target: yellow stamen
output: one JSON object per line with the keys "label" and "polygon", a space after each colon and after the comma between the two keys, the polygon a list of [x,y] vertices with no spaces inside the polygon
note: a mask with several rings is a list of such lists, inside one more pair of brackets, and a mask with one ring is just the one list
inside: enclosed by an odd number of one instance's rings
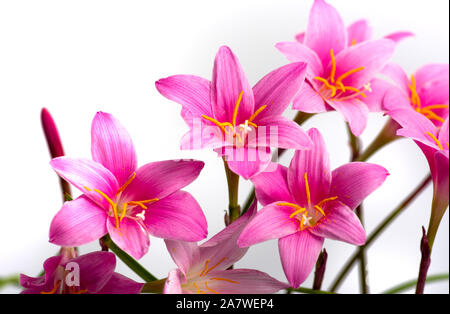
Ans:
{"label": "yellow stamen", "polygon": [[308,206],[311,206],[311,196],[310,192],[309,185],[307,177],[307,173],[305,171],[304,177],[305,181],[306,197],[307,195]]}
{"label": "yellow stamen", "polygon": [[436,105],[432,105],[424,107],[423,109],[429,110],[436,109],[445,109],[449,108],[449,105],[437,104]]}
{"label": "yellow stamen", "polygon": [[204,276],[206,276],[209,272],[215,268],[220,264],[227,258],[225,257],[224,256],[221,260],[212,267],[206,271],[203,275]]}
{"label": "yellow stamen", "polygon": [[421,107],[421,103],[420,98],[417,92],[416,83],[414,75],[411,75],[411,85],[409,85],[409,87],[411,91],[411,102],[419,108]]}
{"label": "yellow stamen", "polygon": [[262,106],[255,111],[248,120],[249,125],[257,116],[261,112],[268,106],[266,105],[264,105]]}
{"label": "yellow stamen", "polygon": [[200,274],[199,276],[202,277],[205,272],[206,270],[207,272],[208,267],[207,267],[210,261],[208,258],[205,263],[204,269],[203,270]]}
{"label": "yellow stamen", "polygon": [[357,43],[356,39],[352,39],[351,44],[353,46],[357,44]]}
{"label": "yellow stamen", "polygon": [[205,282],[205,286],[207,289],[215,294],[220,294],[218,292],[208,287],[206,280]]}
{"label": "yellow stamen", "polygon": [[195,282],[193,284],[196,289],[197,289],[197,293],[200,294],[205,294],[205,292],[199,289],[199,288]]}
{"label": "yellow stamen", "polygon": [[336,195],[335,197],[331,197],[324,199],[317,204],[318,206],[322,206],[325,202],[332,201],[338,198]]}
{"label": "yellow stamen", "polygon": [[225,133],[226,133],[226,130],[222,123],[221,123],[215,119],[207,116],[206,115],[202,115],[202,116],[204,119],[209,121],[215,124]]}
{"label": "yellow stamen", "polygon": [[337,82],[340,82],[341,81],[352,74],[353,74],[362,70],[364,70],[364,67],[358,67],[360,68],[353,69],[349,71],[348,71],[340,76],[339,77],[337,80]]}
{"label": "yellow stamen", "polygon": [[253,126],[255,128],[259,127],[254,123],[249,121],[248,120],[248,125]]}
{"label": "yellow stamen", "polygon": [[429,132],[425,133],[430,136],[434,141],[436,144],[440,149],[441,150],[443,150],[444,149],[442,145],[438,139],[437,140],[436,136]]}
{"label": "yellow stamen", "polygon": [[344,91],[345,93],[346,89],[343,83],[339,81],[337,81],[336,84],[342,91],[343,93]]}
{"label": "yellow stamen", "polygon": [[132,182],[136,175],[136,172],[133,172],[132,176],[126,181],[124,185],[122,185],[122,187],[117,191],[116,195],[118,195],[120,193]]}
{"label": "yellow stamen", "polygon": [[48,292],[45,291],[41,291],[40,294],[55,294],[60,285],[61,281],[62,280],[58,280],[55,284],[52,290],[48,291]]}
{"label": "yellow stamen", "polygon": [[334,79],[336,70],[336,63],[333,49],[330,50],[330,55],[332,63],[332,68],[330,74],[330,79],[332,83],[334,83]]}
{"label": "yellow stamen", "polygon": [[315,79],[323,83],[327,88],[332,90],[332,91],[336,92],[336,87],[332,85],[330,85],[328,81],[325,79],[321,77],[316,77],[313,79]]}
{"label": "yellow stamen", "polygon": [[439,121],[443,123],[446,121],[435,113],[430,110],[428,110],[425,108],[417,108],[416,111],[420,113],[425,115],[426,117],[430,119]]}
{"label": "yellow stamen", "polygon": [[236,122],[238,110],[243,94],[243,92],[242,90],[238,97],[238,99],[235,106],[233,114],[232,121],[233,126],[236,126]]}
{"label": "yellow stamen", "polygon": [[321,207],[319,205],[315,205],[314,208],[318,210],[324,217],[325,215],[325,214]]}
{"label": "yellow stamen", "polygon": [[94,189],[94,191],[98,193],[102,196],[103,196],[105,200],[109,203],[112,208],[114,215],[114,216],[116,223],[116,228],[119,228],[119,219],[117,211],[117,204],[112,201],[106,194],[101,191],[97,189]]}
{"label": "yellow stamen", "polygon": [[129,203],[124,203],[123,206],[122,215],[121,213],[120,222],[121,222],[125,216],[127,209],[127,204]]}
{"label": "yellow stamen", "polygon": [[211,280],[215,280],[224,281],[237,284],[240,284],[240,282],[232,280],[225,278],[217,277],[213,277],[215,278],[210,278]]}

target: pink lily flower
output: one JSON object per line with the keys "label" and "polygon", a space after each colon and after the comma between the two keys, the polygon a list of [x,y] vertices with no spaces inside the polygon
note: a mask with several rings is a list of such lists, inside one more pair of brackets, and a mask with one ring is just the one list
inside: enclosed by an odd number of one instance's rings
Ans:
{"label": "pink lily flower", "polygon": [[378,87],[379,81],[375,77],[388,62],[394,52],[395,46],[395,41],[387,39],[364,41],[348,47],[348,32],[338,12],[323,0],[316,0],[310,12],[307,28],[303,43],[297,42],[283,42],[276,44],[276,48],[292,62],[304,62],[308,63],[306,78],[307,84],[303,84],[293,101],[293,109],[310,113],[318,113],[335,110],[340,112],[348,123],[353,134],[358,137],[366,127],[369,111],[381,111],[380,100],[385,91],[385,83]]}
{"label": "pink lily flower", "polygon": [[306,65],[302,63],[295,63],[278,68],[264,77],[252,88],[249,83],[236,56],[232,52],[230,48],[224,46],[219,49],[215,59],[212,81],[191,75],[177,75],[156,81],[156,87],[163,96],[182,105],[181,115],[190,128],[189,132],[184,136],[181,142],[181,149],[212,148],[221,156],[226,156],[228,165],[232,171],[247,179],[264,170],[269,165],[271,157],[270,147],[305,149],[310,147],[311,143],[305,132],[294,122],[281,116],[304,81]]}
{"label": "pink lily flower", "polygon": [[254,202],[247,212],[237,220],[206,242],[199,246],[197,243],[191,243],[169,240],[165,240],[167,248],[178,268],[170,272],[165,284],[164,293],[169,294],[245,294],[274,293],[289,286],[260,271],[249,269],[227,269],[244,256],[249,248],[239,248],[236,243],[240,233],[256,212],[256,202]]}
{"label": "pink lily flower", "polygon": [[66,202],[53,219],[50,229],[50,242],[63,246],[78,246],[98,239],[108,233],[116,244],[135,258],[140,258],[147,252],[150,243],[148,235],[164,238],[188,241],[199,241],[207,236],[207,222],[199,205],[189,193],[179,190],[196,179],[205,164],[200,161],[164,161],[149,163],[137,169],[136,153],[130,136],[121,124],[110,114],[98,112],[93,120],[91,133],[92,137],[91,147],[93,160],[62,157],[51,160],[51,166],[59,175],[83,192],[83,195],[72,201]]}
{"label": "pink lily flower", "polygon": [[76,251],[72,248],[63,248],[60,255],[48,258],[44,263],[44,267],[45,275],[35,278],[21,274],[20,279],[21,286],[25,288],[21,294],[137,294],[141,292],[144,283],[138,283],[120,274],[114,272],[116,264],[116,259],[114,253],[104,252],[94,252],[77,257]]}
{"label": "pink lily flower", "polygon": [[449,120],[448,115],[444,122],[440,126],[436,126],[436,120],[432,121],[422,113],[409,108],[405,109],[397,109],[386,113],[399,124],[402,128],[397,131],[397,135],[407,137],[413,139],[422,150],[428,162],[433,181],[433,200],[431,217],[427,235],[431,248],[434,241],[434,238],[441,220],[449,205]]}
{"label": "pink lily flower", "polygon": [[274,172],[260,174],[252,179],[256,189],[256,197],[264,206],[243,230],[238,240],[238,246],[247,247],[271,239],[279,239],[278,245],[283,268],[287,278],[292,287],[297,288],[307,277],[313,268],[320,252],[325,238],[343,241],[355,245],[361,245],[365,243],[366,237],[365,232],[354,210],[364,199],[384,182],[388,174],[386,169],[378,165],[361,162],[348,163],[331,172],[329,168],[329,158],[323,138],[317,129],[311,129],[307,132],[314,144],[313,149],[306,151],[296,151],[288,169],[279,164]]}
{"label": "pink lily flower", "polygon": [[383,104],[386,111],[393,111],[399,109],[407,109],[415,111],[423,115],[438,127],[442,125],[449,114],[449,64],[432,64],[426,65],[417,70],[415,74],[411,75],[410,79],[401,67],[396,64],[388,64],[383,71],[392,81],[395,85],[388,89],[384,97]]}

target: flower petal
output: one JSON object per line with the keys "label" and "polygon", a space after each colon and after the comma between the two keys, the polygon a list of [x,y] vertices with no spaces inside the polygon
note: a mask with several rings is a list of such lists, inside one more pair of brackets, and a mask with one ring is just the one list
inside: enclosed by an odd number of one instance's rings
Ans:
{"label": "flower petal", "polygon": [[[360,89],[379,73],[385,66],[393,55],[395,48],[395,44],[393,41],[385,39],[368,41],[349,48],[336,55],[336,72],[335,77],[337,78],[346,73],[357,68],[364,67],[364,69],[347,76],[346,78],[342,79],[342,83],[346,86],[351,86]],[[331,69],[331,63],[330,63],[326,72],[328,73]]]}
{"label": "flower petal", "polygon": [[314,50],[303,44],[295,42],[281,42],[274,45],[289,61],[294,62],[303,62],[307,63],[307,74],[309,77],[322,76],[324,69],[321,60]]}
{"label": "flower petal", "polygon": [[107,215],[106,211],[93,202],[85,196],[83,195],[72,201],[65,202],[63,206],[53,219],[50,226],[49,241],[52,243],[63,246],[79,246],[99,239],[107,233],[106,225]]}
{"label": "flower petal", "polygon": [[385,180],[389,174],[386,169],[378,165],[362,162],[352,162],[339,167],[332,172],[332,181],[330,193],[330,196],[337,196],[339,201],[343,203],[353,210],[370,194],[380,186]]}
{"label": "flower petal", "polygon": [[149,233],[154,236],[166,239],[186,241],[192,242],[204,239],[207,235],[207,224],[206,219],[198,203],[189,193],[182,191],[178,191],[160,200],[149,205],[146,210],[144,223],[148,229]]}
{"label": "flower petal", "polygon": [[324,240],[322,237],[318,237],[312,234],[308,231],[301,231],[279,239],[279,252],[284,272],[290,284],[294,288],[298,288],[306,279],[312,270],[320,253]]}
{"label": "flower petal", "polygon": [[180,294],[182,293],[181,282],[180,278],[182,274],[181,275],[180,271],[177,269],[170,271],[167,279],[165,283],[163,293],[166,294]]}
{"label": "flower petal", "polygon": [[73,267],[79,267],[80,283],[81,287],[88,290],[89,293],[95,293],[104,287],[107,282],[111,279],[116,265],[116,259],[114,253],[98,251],[86,254],[70,260],[64,267],[69,271],[76,269]]}
{"label": "flower petal", "polygon": [[[287,175],[288,185],[293,196],[298,204],[303,207],[308,206],[308,194],[307,190],[309,190],[310,200],[312,205],[319,203],[322,199],[327,198],[331,180],[330,164],[329,157],[323,137],[317,129],[313,128],[307,131],[313,143],[313,148],[309,150],[297,150],[290,164]],[[306,175],[307,181],[305,179]]]}
{"label": "flower petal", "polygon": [[243,230],[237,242],[239,247],[248,247],[252,245],[272,239],[281,238],[294,233],[298,231],[299,227],[298,220],[289,217],[294,211],[291,207],[279,205],[279,202],[267,205],[259,211]]}
{"label": "flower petal", "polygon": [[348,46],[351,46],[365,41],[370,40],[370,39],[372,35],[372,30],[367,20],[363,19],[362,19],[353,23],[347,28],[348,36]]}
{"label": "flower petal", "polygon": [[241,124],[253,114],[254,110],[254,98],[252,89],[242,68],[239,61],[230,48],[226,46],[221,46],[216,56],[214,67],[211,93],[212,99],[212,108],[216,119],[222,122],[232,122],[233,115],[238,98],[242,91],[243,95],[237,113],[236,125]]}
{"label": "flower petal", "polygon": [[120,123],[118,120],[108,113],[98,112],[94,118],[91,130],[91,149],[93,160],[101,164],[115,175],[119,186],[122,186],[134,172],[137,166],[137,159],[135,150],[130,136],[124,127]]}
{"label": "flower petal", "polygon": [[107,228],[112,240],[114,241],[116,245],[136,259],[140,259],[148,250],[150,243],[147,231],[136,221],[132,219],[125,217],[120,223],[119,228],[116,228],[115,220],[111,216],[107,221]]}
{"label": "flower petal", "polygon": [[110,279],[96,294],[139,294],[141,291],[144,284],[136,282],[118,273],[113,273]]}
{"label": "flower petal", "polygon": [[267,171],[255,176],[251,180],[255,187],[256,197],[259,202],[264,206],[274,202],[281,201],[293,203],[295,202],[292,196],[291,196],[287,181],[287,167],[283,166],[279,164],[274,164],[274,171]]}
{"label": "flower petal", "polygon": [[364,130],[367,124],[369,110],[366,104],[358,99],[354,98],[353,99],[341,100],[342,101],[335,100],[337,101],[328,100],[327,103],[336,110],[340,112],[348,123],[352,132],[355,136],[359,136]]}
{"label": "flower petal", "polygon": [[282,289],[288,288],[288,285],[275,279],[263,272],[251,269],[233,269],[231,270],[214,271],[207,275],[207,289],[205,285],[206,293],[212,290],[217,293],[224,294],[269,294],[274,293]]}
{"label": "flower petal", "polygon": [[419,90],[430,82],[435,81],[439,81],[444,80],[448,82],[449,78],[449,64],[443,64],[436,63],[432,64],[428,64],[418,69],[414,75],[416,82],[416,86],[417,90]]}
{"label": "flower petal", "polygon": [[367,106],[370,112],[382,112],[384,109],[383,104],[385,95],[387,91],[391,89],[393,85],[386,81],[381,79],[375,78],[370,83],[370,91],[367,91],[364,93],[368,96],[363,100]]}
{"label": "flower petal", "polygon": [[166,238],[165,242],[167,249],[173,260],[182,273],[186,275],[189,271],[199,260],[200,252],[197,243],[191,242],[180,241],[172,240],[167,240]]}
{"label": "flower petal", "polygon": [[366,235],[363,227],[357,215],[347,206],[341,202],[337,201],[332,201],[325,204],[323,208],[326,214],[315,226],[308,230],[319,237],[342,241],[352,244],[359,245],[363,245],[366,239]]}
{"label": "flower petal", "polygon": [[177,191],[191,183],[197,178],[204,166],[204,163],[200,161],[190,160],[169,160],[163,161],[149,163],[137,169],[135,178],[122,193],[122,198],[128,200],[136,201],[137,200],[146,200],[156,198],[161,199]]}
{"label": "flower petal", "polygon": [[307,27],[304,43],[313,50],[314,50],[322,61],[322,64],[327,65],[330,60],[330,50],[333,49],[335,54],[337,54],[347,46],[347,31],[341,17],[335,8],[328,4],[323,0],[315,0],[312,8],[310,12]]}
{"label": "flower petal", "polygon": [[258,147],[254,148],[244,147],[225,147],[221,154],[226,156],[226,160],[229,168],[235,173],[241,176],[246,180],[264,171],[269,165],[271,161],[271,155],[270,148],[266,147]]}
{"label": "flower petal", "polygon": [[109,209],[109,204],[106,199],[93,190],[97,189],[109,197],[110,199],[114,197],[119,188],[117,180],[113,174],[101,164],[87,159],[79,159],[64,157],[59,157],[52,160],[50,164],[55,171],[63,178],[83,192],[87,196],[105,209]]}
{"label": "flower petal", "polygon": [[405,93],[401,88],[397,87],[392,87],[388,89],[387,88],[383,101],[383,109],[387,111],[390,111],[398,109],[402,109],[411,110],[412,108],[412,104],[408,93]]}
{"label": "flower petal", "polygon": [[408,95],[410,91],[409,86],[410,82],[408,77],[407,75],[401,66],[395,63],[389,63],[381,70],[381,74],[385,75],[386,76],[393,81],[402,92],[406,95]]}
{"label": "flower petal", "polygon": [[293,100],[293,109],[308,113],[320,113],[328,111],[327,105],[323,99],[317,91],[313,89],[313,88],[308,81],[303,84],[301,88]]}
{"label": "flower petal", "polygon": [[271,72],[262,78],[253,88],[254,97],[256,106],[255,111],[262,106],[267,106],[254,120],[253,122],[259,125],[258,121],[272,117],[278,117],[283,113],[298,91],[305,80],[306,69],[307,63],[296,62],[281,67]]}
{"label": "flower petal", "polygon": [[407,31],[399,31],[395,32],[385,36],[384,38],[389,39],[395,42],[396,43],[398,43],[404,39],[414,36],[414,33]]}
{"label": "flower petal", "polygon": [[157,90],[165,97],[182,105],[182,115],[186,123],[191,126],[194,118],[201,119],[203,114],[213,118],[213,116],[211,105],[211,82],[201,77],[190,75],[176,75],[159,80],[155,83]]}

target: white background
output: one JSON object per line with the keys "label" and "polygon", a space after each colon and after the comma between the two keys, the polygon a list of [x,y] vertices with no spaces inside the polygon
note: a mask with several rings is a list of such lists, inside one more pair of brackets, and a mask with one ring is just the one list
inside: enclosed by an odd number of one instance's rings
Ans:
{"label": "white background", "polygon": [[[67,155],[75,157],[90,157],[90,123],[96,111],[100,110],[112,113],[125,125],[134,140],[140,164],[166,159],[193,158],[205,161],[206,165],[199,178],[187,188],[198,200],[207,217],[210,236],[221,230],[227,201],[226,183],[222,161],[211,151],[179,151],[179,141],[187,128],[179,114],[180,106],[162,97],[154,87],[154,82],[160,78],[176,74],[193,74],[211,78],[214,55],[221,44],[230,46],[240,59],[251,83],[256,83],[263,75],[288,61],[273,47],[276,42],[290,40],[305,27],[312,0],[282,1],[183,1],[0,1],[0,200],[0,277],[12,273],[39,274],[44,260],[56,252],[58,248],[48,242],[49,223],[61,205],[57,176],[48,165],[49,157],[39,122],[40,109],[44,106],[50,110],[59,126]],[[329,0],[340,12],[347,24],[365,16],[371,21],[376,39],[395,30],[411,30],[417,35],[398,46],[394,59],[410,73],[425,63],[448,62],[449,2],[445,0],[421,1],[380,0],[376,1]],[[372,292],[380,292],[396,284],[417,277],[421,226],[428,224],[432,191],[429,187],[391,226],[368,251],[369,281]],[[386,167],[392,173],[384,185],[365,201],[365,217],[368,233],[427,175],[428,165],[414,142],[404,139],[388,146],[370,160]],[[304,125],[305,129],[317,126],[324,136],[330,152],[333,168],[347,162],[349,155],[345,126],[339,113],[328,113],[313,118]],[[237,266],[262,270],[279,279],[285,281],[279,258],[276,240],[253,246]],[[447,210],[437,235],[429,274],[449,271],[449,219]],[[163,278],[174,266],[161,239],[151,238],[151,248],[141,262],[159,278]],[[355,248],[346,244],[327,240],[324,244],[330,256],[323,288],[328,287],[339,269]],[[366,146],[385,122],[385,118],[375,114],[370,116],[368,127],[362,137]],[[340,292],[358,293],[357,269],[355,267]],[[426,292],[449,292],[448,282],[427,285]],[[250,183],[241,181],[240,199],[244,200],[250,188]],[[117,270],[138,280],[133,273],[119,262]],[[98,243],[92,243],[81,248],[82,253],[97,250]],[[292,154],[287,154],[280,161],[287,165]],[[310,287],[312,280],[311,275],[303,286]],[[15,292],[20,291],[9,287],[1,292]],[[288,110],[286,116],[293,117],[295,112]]]}

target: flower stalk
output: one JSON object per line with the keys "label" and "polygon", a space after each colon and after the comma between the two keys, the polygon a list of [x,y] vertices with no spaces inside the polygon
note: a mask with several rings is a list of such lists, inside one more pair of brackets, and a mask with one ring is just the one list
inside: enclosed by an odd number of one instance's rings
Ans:
{"label": "flower stalk", "polygon": [[224,164],[226,175],[228,185],[229,205],[228,210],[228,214],[226,220],[226,225],[230,224],[241,216],[240,207],[238,200],[239,176],[239,175],[235,174],[229,167],[225,159],[224,160]]}
{"label": "flower stalk", "polygon": [[320,290],[322,285],[323,280],[325,271],[326,270],[326,266],[328,255],[325,248],[323,250],[319,256],[317,261],[316,264],[314,280],[313,285],[313,290]]}
{"label": "flower stalk", "polygon": [[431,250],[426,233],[426,231],[424,227],[422,227],[422,231],[423,235],[421,241],[420,247],[421,253],[421,259],[418,278],[416,288],[416,294],[423,294],[425,286],[427,275],[428,270],[431,262]]}

